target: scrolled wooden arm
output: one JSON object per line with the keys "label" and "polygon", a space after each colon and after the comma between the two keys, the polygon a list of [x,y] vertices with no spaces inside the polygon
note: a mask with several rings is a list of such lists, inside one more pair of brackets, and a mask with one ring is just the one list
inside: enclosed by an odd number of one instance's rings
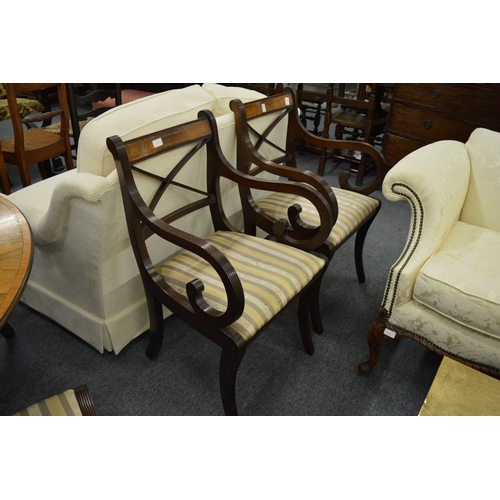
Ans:
{"label": "scrolled wooden arm", "polygon": [[119,164],[129,164],[126,149],[121,139],[115,136],[107,139],[107,145],[113,155],[116,164],[126,211],[135,215],[134,219],[127,217],[129,232],[143,232],[143,226],[147,227],[151,232],[181,248],[189,251],[201,257],[211,265],[221,279],[227,295],[227,309],[223,312],[217,311],[208,304],[203,296],[204,285],[199,279],[193,280],[185,286],[188,299],[174,290],[158,273],[150,258],[146,246],[138,243],[142,238],[131,239],[132,246],[138,262],[143,262],[139,267],[142,275],[156,284],[163,294],[162,300],[174,314],[181,309],[190,312],[194,315],[204,315],[207,321],[218,327],[225,327],[233,323],[242,315],[245,302],[241,281],[228,259],[213,245],[204,239],[174,227],[157,216],[147,205],[139,193],[130,168],[122,169]]}
{"label": "scrolled wooden arm", "polygon": [[[162,238],[204,259],[216,271],[224,286],[227,298],[227,309],[223,312],[217,311],[207,303],[203,295],[204,287],[203,282],[197,278],[186,284],[186,293],[188,298],[189,307],[185,298],[177,292],[161,278],[161,284],[156,278],[158,274],[155,268],[151,267],[148,271],[150,275],[170,299],[168,303],[175,301],[177,305],[186,309],[191,308],[195,315],[204,315],[215,327],[226,327],[233,323],[242,315],[245,302],[242,285],[238,275],[229,261],[216,247],[206,240],[171,226],[160,219],[144,204],[141,211],[141,220],[149,229]],[[173,313],[176,306],[172,305]]]}
{"label": "scrolled wooden arm", "polygon": [[[214,149],[212,153],[212,161],[220,162],[220,176],[228,179],[247,189],[256,189],[264,191],[288,193],[306,198],[312,203],[318,212],[320,219],[320,225],[316,227],[308,225],[299,219],[300,209],[299,205],[292,206],[289,210],[290,221],[277,221],[271,218],[258,208],[253,198],[247,200],[255,224],[262,229],[275,237],[280,242],[308,251],[318,248],[326,241],[337,218],[338,210],[335,197],[326,199],[316,188],[314,183],[310,181],[310,175],[305,172],[298,172],[295,168],[292,177],[301,181],[272,180],[260,178],[242,172],[232,166],[226,159],[220,150]],[[218,148],[218,141],[212,141],[208,148]],[[199,115],[205,115],[202,111]]]}

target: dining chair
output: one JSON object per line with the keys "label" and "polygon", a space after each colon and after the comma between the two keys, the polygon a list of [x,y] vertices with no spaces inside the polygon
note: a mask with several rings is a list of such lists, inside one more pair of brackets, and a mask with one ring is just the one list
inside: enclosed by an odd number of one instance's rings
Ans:
{"label": "dining chair", "polygon": [[[385,88],[374,83],[361,83],[351,84],[339,83],[337,84],[329,84],[326,97],[325,124],[323,131],[323,137],[329,137],[330,125],[335,125],[334,134],[335,138],[339,140],[346,139],[363,141],[375,145],[378,137],[384,132],[387,121],[387,113],[383,110],[381,103]],[[351,170],[356,176],[356,185],[361,186],[366,169],[371,165],[366,163],[369,159],[364,153],[356,154],[354,150],[323,150],[320,157],[319,168],[319,174],[323,174],[327,158],[331,157],[336,161],[348,161],[351,165]]]}
{"label": "dining chair", "polygon": [[[1,141],[4,163],[17,165],[23,187],[30,185],[29,165],[37,164],[43,179],[47,177],[45,161],[64,155],[67,170],[74,168],[69,135],[69,116],[66,89],[66,84],[60,83],[56,84],[44,83],[7,83],[6,87],[8,104],[14,132],[14,136]],[[22,118],[16,99],[18,93],[33,93],[51,88],[55,86],[58,102],[57,109],[39,114],[29,115]],[[37,122],[45,122],[59,116],[61,126],[58,134],[46,131],[42,127],[32,126]],[[24,126],[28,127],[25,131]]]}
{"label": "dining chair", "polygon": [[[160,352],[164,332],[163,306],[220,347],[219,384],[225,415],[238,415],[235,389],[237,372],[247,347],[298,297],[298,325],[306,352],[312,354],[314,350],[309,324],[310,314],[315,328],[320,325],[319,306],[314,301],[328,262],[324,256],[303,250],[306,245],[289,238],[287,221],[277,221],[274,233],[281,242],[242,233],[233,227],[224,213],[220,185],[225,182],[243,183],[250,188],[297,193],[309,198],[316,207],[325,225],[324,236],[329,232],[334,218],[322,195],[303,182],[267,181],[243,174],[228,163],[220,148],[216,119],[209,110],[200,112],[197,120],[126,141],[114,136],[107,139],[107,145],[114,158],[118,173],[128,230],[136,261],[140,271],[149,309],[150,323],[150,339],[146,355],[153,360]],[[184,217],[196,219],[197,215],[208,209],[210,213],[214,232],[206,238],[198,237],[195,231],[187,232],[178,228],[178,221]],[[178,247],[180,251],[155,268],[147,246],[151,237],[163,239]]]}
{"label": "dining chair", "polygon": [[[250,102],[244,103],[235,99],[229,104],[235,114],[237,143],[237,168],[246,175],[257,175],[263,171],[274,174],[279,177],[299,182],[306,174],[297,165],[296,148],[302,144],[308,144],[317,149],[339,149],[348,148],[362,152],[371,158],[377,166],[377,176],[370,184],[360,187],[352,185],[349,181],[351,174],[350,170],[339,175],[339,188],[331,186],[319,175],[307,172],[307,177],[329,202],[334,216],[334,224],[325,242],[316,247],[311,235],[320,227],[320,221],[316,210],[307,199],[302,198],[293,193],[273,193],[254,201],[252,191],[243,184],[239,186],[245,217],[245,233],[256,234],[255,216],[249,212],[257,211],[260,225],[270,232],[277,219],[290,219],[295,230],[294,237],[298,240],[308,240],[314,250],[320,252],[331,260],[335,253],[355,234],[355,266],[359,282],[365,282],[363,258],[363,248],[367,233],[380,208],[380,200],[369,195],[381,187],[387,168],[382,154],[370,144],[360,141],[337,140],[317,136],[306,130],[300,119],[297,93],[289,87],[282,94]],[[285,119],[287,125],[278,129],[277,125]],[[286,139],[279,137],[280,130],[285,130]],[[277,146],[286,143],[285,149]]]}

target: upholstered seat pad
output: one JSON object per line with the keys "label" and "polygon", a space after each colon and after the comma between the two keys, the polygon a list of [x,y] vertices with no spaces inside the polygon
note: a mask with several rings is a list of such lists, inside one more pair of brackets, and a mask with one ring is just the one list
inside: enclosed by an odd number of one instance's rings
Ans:
{"label": "upholstered seat pad", "polygon": [[13,416],[82,416],[82,414],[75,392],[72,388],[62,393],[51,397],[39,403],[34,404],[23,410],[22,410]]}
{"label": "upholstered seat pad", "polygon": [[[244,314],[230,327],[245,339],[249,339],[297,295],[325,265],[325,261],[309,253],[271,241],[239,233],[219,231],[206,239],[226,256],[240,278],[245,296]],[[203,294],[206,300],[214,309],[222,311],[227,308],[226,292],[219,277],[213,268],[204,260],[190,252],[185,250],[158,268],[158,272],[172,288],[186,297],[185,285],[197,277],[202,281],[205,288]]]}
{"label": "upholstered seat pad", "polygon": [[[44,111],[44,106],[38,101],[30,99],[22,98],[18,98],[16,99],[20,115],[23,118],[28,115],[35,113]],[[10,112],[7,99],[0,99],[0,120],[6,120],[10,119]]]}
{"label": "upholstered seat pad", "polygon": [[500,261],[498,257],[500,248],[500,234],[494,231],[465,223],[460,221],[455,223],[439,248],[421,269],[415,283],[413,296],[418,302],[463,325],[490,336],[500,338]]}
{"label": "upholstered seat pad", "polygon": [[[337,199],[338,207],[338,217],[334,226],[328,239],[334,246],[338,246],[355,231],[364,220],[380,206],[380,200],[356,193],[332,187],[332,189]],[[296,203],[302,206],[301,219],[308,224],[315,226],[319,225],[320,221],[318,213],[313,204],[306,199],[292,194],[282,193],[273,193],[273,194],[260,200],[257,204],[263,210],[270,216],[276,219],[288,219],[287,211],[290,206]]]}

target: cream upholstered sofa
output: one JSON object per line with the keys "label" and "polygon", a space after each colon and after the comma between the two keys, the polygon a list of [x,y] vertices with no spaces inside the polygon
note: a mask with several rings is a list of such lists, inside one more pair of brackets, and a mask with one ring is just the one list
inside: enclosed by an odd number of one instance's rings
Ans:
{"label": "cream upholstered sofa", "polygon": [[[94,119],[83,129],[80,137],[76,169],[37,183],[14,193],[9,197],[25,215],[31,227],[34,244],[34,259],[31,274],[22,298],[23,302],[52,319],[102,352],[106,350],[118,353],[133,339],[150,328],[144,292],[128,237],[117,174],[112,156],[106,145],[106,137],[117,135],[125,140],[195,119],[200,110],[210,109],[217,118],[221,146],[229,161],[235,164],[236,147],[233,115],[229,107],[230,99],[237,98],[247,101],[262,97],[260,93],[246,89],[210,84],[204,84],[173,90],[143,98],[113,109]],[[237,186],[227,185],[224,194],[226,213],[233,216],[232,223],[243,226]],[[203,237],[210,232],[210,218],[207,212],[207,217],[188,221],[193,231]],[[184,180],[194,186],[202,181],[198,178]],[[165,254],[164,246],[156,247],[158,257]]]}
{"label": "cream upholstered sofa", "polygon": [[500,374],[500,133],[484,129],[476,129],[465,144],[454,141],[440,141],[424,147],[408,155],[389,171],[383,185],[383,194],[391,201],[406,200],[411,206],[412,220],[406,245],[401,255],[390,271],[378,319],[369,331],[370,359],[358,367],[362,373],[370,372],[378,359],[381,341],[384,336],[393,337],[397,335],[409,337],[437,352],[498,378]]}

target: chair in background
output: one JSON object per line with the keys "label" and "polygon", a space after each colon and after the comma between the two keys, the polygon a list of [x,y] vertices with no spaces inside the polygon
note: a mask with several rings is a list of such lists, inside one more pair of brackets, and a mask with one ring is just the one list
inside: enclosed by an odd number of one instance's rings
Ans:
{"label": "chair in background", "polygon": [[[28,166],[37,163],[42,178],[47,178],[45,161],[64,155],[67,170],[74,168],[69,135],[69,115],[66,91],[66,84],[7,83],[6,87],[8,104],[14,133],[15,136],[1,141],[1,146],[5,163],[18,165],[21,181],[24,187],[31,184]],[[22,117],[17,102],[17,94],[32,93],[45,90],[55,86],[57,90],[58,109],[38,114]],[[56,117],[60,117],[60,132],[55,134],[38,127],[32,125],[37,122],[46,122]],[[28,127],[25,131],[24,126]]]}
{"label": "chair in background", "polygon": [[383,193],[389,201],[406,201],[410,204],[412,214],[406,246],[390,270],[378,317],[368,333],[369,359],[357,367],[362,374],[369,374],[379,360],[382,341],[386,338],[407,337],[435,352],[500,379],[500,262],[498,258],[500,250],[500,133],[479,128],[472,133],[466,143],[448,140],[434,142],[415,151],[398,162],[388,173],[383,185]]}
{"label": "chair in background", "polygon": [[113,89],[96,88],[89,92],[82,95],[75,95],[75,84],[68,84],[68,97],[71,126],[70,132],[73,138],[74,149],[77,150],[80,134],[83,128],[91,119],[96,117],[116,106],[151,95],[152,93],[147,91],[128,89],[122,89],[122,84],[116,82]]}
{"label": "chair in background", "polygon": [[87,386],[85,385],[74,389],[70,389],[62,393],[44,400],[14,414],[14,416],[97,416],[93,401]]}
{"label": "chair in background", "polygon": [[[383,110],[381,103],[385,88],[374,83],[368,84],[364,83],[352,84],[338,83],[340,84],[329,84],[326,99],[325,126],[323,132],[323,137],[329,137],[330,124],[336,125],[334,134],[336,139],[360,140],[375,145],[377,141],[377,137],[384,132],[388,114]],[[367,164],[365,154],[355,155],[352,150],[343,151],[339,150],[327,151],[323,150],[320,159],[319,173],[323,176],[326,160],[330,156],[337,160],[348,160],[351,164],[351,171],[356,174],[356,185],[361,186]]]}
{"label": "chair in background", "polygon": [[[306,175],[303,183],[264,180],[242,174],[232,167],[223,155],[219,144],[217,123],[211,111],[202,111],[197,120],[124,142],[116,136],[107,139],[107,144],[114,157],[118,173],[130,239],[146,293],[150,318],[150,340],[146,355],[152,359],[160,353],[163,337],[163,305],[200,333],[221,347],[219,378],[223,405],[226,415],[237,415],[235,388],[237,371],[247,348],[259,335],[294,299],[299,297],[299,327],[306,352],[312,355],[314,348],[309,328],[309,315],[312,314],[315,328],[321,326],[318,304],[313,302],[327,265],[327,258],[301,250],[307,245],[294,241],[288,232],[286,222],[278,222],[272,231],[282,243],[245,234],[236,230],[225,216],[219,185],[229,180],[250,188],[297,193],[309,198],[319,212],[324,226],[318,235],[325,239],[333,223],[333,216],[323,197],[308,185]],[[178,229],[179,219],[196,216],[210,209],[214,232],[206,238]],[[181,250],[155,269],[149,254],[147,240],[152,235],[170,242]],[[251,207],[247,208],[247,216],[251,217]],[[260,225],[256,212],[255,224]],[[138,180],[143,188],[139,193]]]}
{"label": "chair in background", "polygon": [[[327,89],[327,84],[309,84],[299,83],[296,90],[296,93],[298,101],[298,106],[301,112],[300,119],[305,128],[315,135],[321,136],[324,133],[320,130],[321,118],[324,117],[326,109]],[[312,129],[309,129],[307,125],[309,120],[313,125]]]}
{"label": "chair in background", "polygon": [[235,84],[239,87],[245,88],[247,89],[256,91],[269,96],[277,94],[283,91],[283,83],[242,83],[240,84]]}
{"label": "chair in background", "polygon": [[[352,236],[356,233],[355,250],[355,262],[358,279],[361,283],[365,281],[363,261],[363,245],[369,228],[380,208],[380,201],[368,195],[380,187],[387,169],[383,157],[372,145],[359,141],[340,141],[316,136],[305,129],[299,118],[298,100],[295,91],[287,88],[283,94],[243,104],[237,100],[231,101],[231,108],[235,114],[237,134],[237,167],[244,174],[257,175],[262,170],[299,183],[306,174],[296,166],[296,146],[306,143],[316,148],[340,149],[347,148],[360,151],[371,157],[377,166],[377,177],[369,186],[356,187],[349,184],[350,172],[344,172],[339,178],[341,189],[329,187],[322,177],[308,172],[307,177],[314,179],[315,187],[330,202],[335,218],[335,223],[325,243],[318,247],[311,246],[331,260],[336,251]],[[294,237],[298,239],[309,239],[315,228],[319,227],[318,213],[309,202],[293,193],[274,193],[257,201],[253,199],[252,191],[243,185],[239,185],[244,209],[249,206],[259,214],[261,226],[270,233],[276,220],[290,219],[296,233]],[[245,232],[255,234],[254,217],[245,217]],[[277,125],[283,120],[288,120],[287,127],[279,129],[286,133],[286,139],[279,137]],[[275,146],[286,142],[286,149]],[[302,222],[294,221],[300,215]]]}
{"label": "chair in background", "polygon": [[[27,96],[24,97],[17,97],[16,100],[19,110],[19,112],[22,118],[26,117],[28,115],[45,111],[44,105],[40,101],[36,99],[32,99]],[[7,91],[5,83],[0,83],[0,120],[6,120],[10,119],[10,111],[7,98],[6,100]]]}

